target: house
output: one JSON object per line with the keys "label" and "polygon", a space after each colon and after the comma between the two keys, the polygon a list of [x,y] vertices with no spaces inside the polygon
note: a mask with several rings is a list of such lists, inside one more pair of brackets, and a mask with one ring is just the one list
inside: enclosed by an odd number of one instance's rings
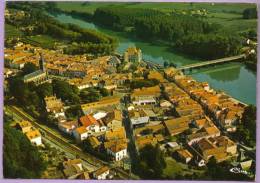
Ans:
{"label": "house", "polygon": [[130,47],[125,51],[124,56],[124,61],[127,62],[141,62],[142,60],[142,53],[140,49],[138,48],[132,47]]}
{"label": "house", "polygon": [[136,97],[132,100],[132,103],[135,105],[155,105],[157,102],[156,98],[152,96],[138,96]]}
{"label": "house", "polygon": [[101,109],[104,108],[112,108],[113,110],[114,106],[118,106],[120,103],[121,97],[115,96],[112,97],[105,97],[100,100],[96,102],[89,103],[81,105],[82,110],[85,114],[89,114],[95,112],[95,110]]}
{"label": "house", "polygon": [[92,149],[96,149],[100,147],[101,143],[97,138],[98,137],[93,136],[89,136],[91,137],[88,137],[88,140],[92,148]]}
{"label": "house", "polygon": [[95,132],[99,132],[106,131],[107,127],[106,129],[106,126],[104,126],[91,115],[88,114],[88,115],[83,116],[79,118],[79,123],[86,128],[86,129],[95,133]]}
{"label": "house", "polygon": [[22,133],[26,133],[32,130],[33,126],[32,125],[29,121],[22,121],[18,123],[16,124],[18,125],[16,125],[18,129],[22,131]]}
{"label": "house", "polygon": [[236,124],[240,123],[239,122],[239,118],[240,119],[236,112],[232,111],[228,111],[227,113],[223,112],[221,114],[219,119],[219,123],[226,131],[231,132],[235,132],[236,130]]}
{"label": "house", "polygon": [[193,155],[186,149],[180,149],[176,151],[178,155],[179,158],[186,163],[186,164],[190,162],[193,157]]}
{"label": "house", "polygon": [[56,96],[54,96],[44,97],[46,109],[47,112],[53,114],[55,118],[59,118],[60,117],[65,118],[65,114],[63,102],[62,103],[61,99],[57,99]]}
{"label": "house", "polygon": [[76,128],[72,133],[78,143],[86,139],[87,139],[88,136],[92,135],[92,132],[87,130],[85,126],[81,126],[81,127]]}
{"label": "house", "polygon": [[164,121],[164,124],[168,133],[172,136],[176,135],[183,132],[188,129],[189,129],[189,124],[191,120],[187,117],[179,117],[181,118],[177,118]]}
{"label": "house", "polygon": [[75,120],[73,121],[69,121],[58,123],[58,126],[59,130],[60,130],[65,133],[71,135],[72,135],[74,128],[75,130],[78,126],[78,122]]}
{"label": "house", "polygon": [[179,144],[176,142],[168,142],[166,145],[166,147],[168,147],[172,149],[172,150],[176,150],[180,148]]}
{"label": "house", "polygon": [[159,85],[155,85],[157,86],[149,87],[145,87],[137,89],[134,89],[134,90],[131,96],[131,99],[134,101],[136,97],[141,97],[143,96],[145,100],[145,97],[149,97],[158,98],[161,94],[161,90]]}
{"label": "house", "polygon": [[83,173],[84,171],[82,163],[82,160],[80,159],[74,159],[70,160],[70,159],[68,160],[63,162],[63,172],[66,178],[69,179],[75,179]]}
{"label": "house", "polygon": [[103,123],[107,125],[106,126],[110,129],[114,129],[122,127],[122,115],[121,111],[116,109],[116,110],[113,111],[108,113],[107,114],[104,118],[102,118]]}
{"label": "house", "polygon": [[135,144],[137,152],[143,148],[147,145],[152,145],[154,146],[158,143],[158,139],[151,134],[150,134],[148,135],[147,135],[136,137],[135,142]]}
{"label": "house", "polygon": [[105,180],[109,174],[109,168],[106,166],[104,166],[100,168],[93,172],[93,177],[98,180]]}
{"label": "house", "polygon": [[123,127],[121,127],[116,129],[112,129],[110,130],[105,132],[105,137],[106,141],[118,140],[122,139],[126,139],[126,135],[125,128]]}
{"label": "house", "polygon": [[207,120],[209,119],[204,118],[202,119],[196,120],[191,123],[196,127],[200,129],[194,133],[191,134],[187,136],[187,141],[189,145],[193,145],[191,144],[195,143],[204,138],[208,138],[212,137],[212,138],[220,136],[220,130],[212,123],[214,122]]}
{"label": "house", "polygon": [[113,145],[108,148],[107,149],[107,153],[113,157],[113,160],[118,161],[119,161],[126,157],[127,155],[127,145],[126,141],[125,143],[119,143],[115,142]]}
{"label": "house", "polygon": [[164,108],[168,108],[172,107],[172,103],[166,100],[161,100],[160,103],[160,107]]}
{"label": "house", "polygon": [[133,128],[143,126],[148,123],[149,123],[149,116],[143,116],[142,112],[141,114],[140,111],[135,111],[131,110],[133,111],[129,111],[129,116],[131,124],[131,125]]}
{"label": "house", "polygon": [[30,131],[29,131],[25,133],[26,136],[30,141],[33,145],[40,146],[42,145],[42,140],[41,135],[39,131],[40,130],[35,129]]}

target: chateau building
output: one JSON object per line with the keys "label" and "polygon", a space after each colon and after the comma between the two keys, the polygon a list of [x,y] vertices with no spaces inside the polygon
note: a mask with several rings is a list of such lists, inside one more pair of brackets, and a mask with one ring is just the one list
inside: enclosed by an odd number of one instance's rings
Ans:
{"label": "chateau building", "polygon": [[142,54],[141,49],[133,47],[131,47],[127,49],[124,54],[124,61],[127,62],[141,62],[142,60]]}

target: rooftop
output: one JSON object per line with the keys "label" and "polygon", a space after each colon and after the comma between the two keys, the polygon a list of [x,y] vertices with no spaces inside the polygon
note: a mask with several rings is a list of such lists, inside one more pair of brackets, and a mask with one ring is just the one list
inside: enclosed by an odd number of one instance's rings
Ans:
{"label": "rooftop", "polygon": [[89,115],[87,115],[80,117],[80,119],[79,120],[82,126],[83,125],[85,127],[87,127],[93,125],[98,125],[99,124],[95,118],[93,116]]}

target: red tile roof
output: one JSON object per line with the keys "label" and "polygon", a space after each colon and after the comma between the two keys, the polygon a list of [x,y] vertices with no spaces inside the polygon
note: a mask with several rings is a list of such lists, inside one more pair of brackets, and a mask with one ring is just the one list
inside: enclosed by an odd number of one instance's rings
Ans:
{"label": "red tile roof", "polygon": [[88,127],[88,126],[96,124],[97,126],[98,124],[97,120],[92,116],[90,115],[84,115],[86,116],[82,116],[79,120],[82,126]]}

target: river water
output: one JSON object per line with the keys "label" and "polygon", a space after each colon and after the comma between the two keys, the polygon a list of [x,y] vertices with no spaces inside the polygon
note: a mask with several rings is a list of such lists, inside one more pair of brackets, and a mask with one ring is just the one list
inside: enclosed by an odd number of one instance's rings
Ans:
{"label": "river water", "polygon": [[[225,64],[201,69],[193,71],[190,75],[195,79],[199,81],[205,81],[209,83],[212,88],[223,91],[237,99],[243,102],[248,104],[252,104],[256,105],[256,73],[246,68],[245,64],[239,63],[229,63]],[[119,42],[119,45],[116,51],[121,54],[130,46],[136,46],[142,50],[143,58],[150,61],[161,64],[165,61],[172,62],[178,66],[185,65],[193,63],[200,62],[201,60],[194,58],[181,55],[176,53],[168,47],[163,45],[157,44],[153,44],[141,41],[131,36],[126,33],[117,32],[101,27],[78,18],[76,18],[66,14],[54,14],[54,18],[64,23],[72,23],[78,25],[83,28],[87,28],[96,30],[118,38]]]}

